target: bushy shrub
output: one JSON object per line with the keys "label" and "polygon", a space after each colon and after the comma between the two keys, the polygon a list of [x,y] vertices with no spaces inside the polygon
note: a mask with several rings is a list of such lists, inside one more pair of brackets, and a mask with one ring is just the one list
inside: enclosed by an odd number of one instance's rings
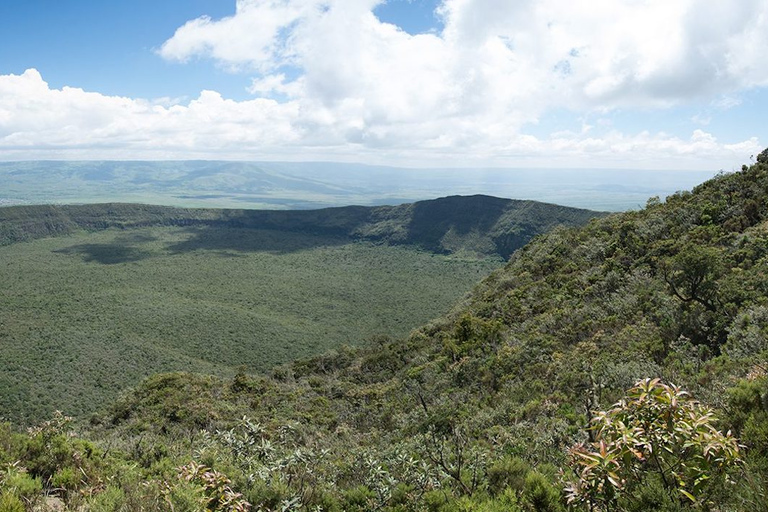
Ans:
{"label": "bushy shrub", "polygon": [[0,512],[25,512],[24,503],[15,495],[9,492],[3,492],[0,496]]}
{"label": "bushy shrub", "polygon": [[491,464],[487,471],[488,484],[489,490],[493,496],[498,495],[508,488],[521,493],[526,484],[526,477],[530,470],[530,465],[519,457],[507,456]]}
{"label": "bushy shrub", "polygon": [[719,432],[713,425],[714,419],[712,411],[692,399],[688,394],[677,387],[663,384],[659,379],[645,379],[628,391],[627,398],[619,402],[609,411],[596,413],[592,427],[596,441],[590,445],[578,445],[572,449],[570,465],[577,477],[566,488],[569,503],[593,510],[614,510],[622,500],[637,497],[652,478],[660,480],[665,490],[678,504],[706,504],[740,462],[739,446],[733,436]]}
{"label": "bushy shrub", "polygon": [[563,508],[560,502],[560,491],[543,475],[535,471],[530,471],[525,478],[523,493],[524,504],[528,506],[535,512],[554,512],[562,510]]}
{"label": "bushy shrub", "polygon": [[124,509],[125,501],[125,494],[123,490],[119,488],[111,486],[107,486],[103,491],[95,495],[89,502],[87,506],[90,512],[120,512]]}

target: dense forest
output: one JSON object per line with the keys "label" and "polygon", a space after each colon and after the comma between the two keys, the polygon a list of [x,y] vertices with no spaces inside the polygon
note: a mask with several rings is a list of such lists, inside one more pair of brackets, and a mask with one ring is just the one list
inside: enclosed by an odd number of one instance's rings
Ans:
{"label": "dense forest", "polygon": [[534,236],[558,225],[582,225],[599,213],[527,201],[516,201],[474,195],[377,208],[354,207],[297,211],[193,210],[129,204],[52,205],[0,208],[0,282],[4,283],[0,312],[0,415],[15,423],[29,425],[45,420],[57,409],[81,418],[111,403],[121,391],[156,373],[180,370],[231,377],[240,364],[250,373],[264,372],[277,365],[326,352],[344,345],[359,346],[384,335],[396,338],[445,313],[477,283]]}
{"label": "dense forest", "polygon": [[597,218],[581,228],[555,228],[514,253],[505,266],[481,282],[452,312],[397,340],[381,339],[371,347],[342,349],[277,367],[265,376],[242,370],[230,378],[176,372],[152,376],[87,422],[77,423],[59,414],[24,433],[7,424],[0,430],[1,510],[132,510],[515,511],[768,510],[768,149],[753,164],[661,201],[653,197],[643,210]]}

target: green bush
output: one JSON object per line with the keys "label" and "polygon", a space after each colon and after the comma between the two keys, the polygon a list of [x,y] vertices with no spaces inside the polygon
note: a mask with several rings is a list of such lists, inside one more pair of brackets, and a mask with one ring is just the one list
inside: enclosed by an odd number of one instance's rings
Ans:
{"label": "green bush", "polygon": [[706,503],[730,477],[740,463],[738,443],[733,436],[719,432],[713,427],[714,418],[710,409],[701,405],[679,388],[661,383],[659,379],[645,379],[629,390],[626,399],[619,402],[609,411],[596,413],[592,427],[596,441],[589,446],[579,445],[572,449],[570,465],[576,477],[566,488],[569,503],[593,510],[614,510],[618,501],[635,499],[652,478],[660,480],[666,492],[682,505]]}
{"label": "green bush", "polygon": [[88,509],[92,512],[119,512],[124,509],[125,501],[126,503],[125,493],[122,489],[108,485],[103,491],[99,493],[90,500],[88,504]]}
{"label": "green bush", "polygon": [[25,512],[25,508],[23,503],[18,497],[11,493],[7,492],[3,492],[0,496],[0,512]]}
{"label": "green bush", "polygon": [[347,511],[362,511],[361,512],[369,510],[376,497],[374,492],[367,487],[361,485],[344,492],[344,510]]}
{"label": "green bush", "polygon": [[535,512],[554,512],[562,510],[563,508],[560,502],[560,491],[543,474],[531,470],[525,478],[523,495],[525,504],[530,506]]}
{"label": "green bush", "polygon": [[40,479],[31,477],[26,471],[18,471],[15,466],[10,465],[8,469],[0,479],[2,488],[29,502],[33,501],[42,492],[42,487]]}
{"label": "green bush", "polygon": [[61,488],[70,491],[78,489],[82,480],[82,475],[79,474],[76,469],[69,467],[65,467],[58,471],[52,476],[51,481],[52,485],[56,488]]}
{"label": "green bush", "polygon": [[521,492],[525,488],[526,482],[526,477],[530,470],[529,464],[520,458],[512,456],[506,456],[500,460],[496,461],[488,468],[487,473],[489,491],[495,496],[501,494],[505,489],[509,488],[517,492]]}

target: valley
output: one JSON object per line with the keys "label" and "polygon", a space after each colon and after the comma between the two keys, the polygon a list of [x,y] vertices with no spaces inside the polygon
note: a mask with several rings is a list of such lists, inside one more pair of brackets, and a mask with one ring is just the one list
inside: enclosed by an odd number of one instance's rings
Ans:
{"label": "valley", "polygon": [[0,280],[4,285],[0,322],[0,340],[5,352],[0,367],[0,416],[28,425],[49,417],[56,408],[79,418],[96,411],[150,374],[179,370],[228,376],[240,367],[249,372],[266,372],[275,366],[347,346],[365,346],[375,338],[401,338],[418,326],[447,312],[472,286],[502,264],[505,256],[535,235],[558,224],[581,224],[598,213],[541,204],[479,196],[450,198],[392,207],[356,207],[314,211],[194,210],[123,204],[0,208]]}
{"label": "valley", "polygon": [[[373,209],[333,209],[307,213],[188,211],[130,205],[15,207],[3,210],[3,262],[8,292],[2,323],[7,348],[4,407],[36,426],[25,433],[9,422],[0,427],[0,460],[8,464],[4,499],[18,507],[58,501],[69,510],[292,510],[421,512],[614,510],[639,511],[764,510],[768,477],[768,311],[768,154],[762,153],[756,163],[661,200],[652,198],[642,210],[610,215],[476,196]],[[146,367],[156,372],[126,389],[113,377],[124,371],[137,382]],[[37,403],[71,407],[79,417],[29,407]],[[354,331],[389,329],[393,335],[364,337]],[[533,237],[516,251],[506,252],[523,232]],[[531,219],[552,219],[534,236]],[[551,216],[530,215],[533,208],[544,208]],[[410,315],[428,310],[431,321]],[[281,333],[300,341],[276,342]]]}

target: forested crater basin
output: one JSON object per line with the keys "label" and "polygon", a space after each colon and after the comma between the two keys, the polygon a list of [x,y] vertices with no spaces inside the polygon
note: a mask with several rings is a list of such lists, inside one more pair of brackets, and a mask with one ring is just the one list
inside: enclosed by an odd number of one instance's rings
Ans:
{"label": "forested crater basin", "polygon": [[78,417],[93,411],[145,377],[158,372],[182,370],[231,376],[239,366],[254,372],[337,348],[369,344],[373,338],[403,337],[412,329],[444,313],[516,250],[536,235],[559,225],[581,225],[599,213],[528,201],[514,201],[484,196],[446,198],[398,206],[333,208],[311,211],[276,211],[189,209],[127,204],[0,207],[0,280],[3,284],[3,303],[0,309],[0,338],[4,356],[0,364],[0,415],[21,423],[34,423],[58,409]]}

